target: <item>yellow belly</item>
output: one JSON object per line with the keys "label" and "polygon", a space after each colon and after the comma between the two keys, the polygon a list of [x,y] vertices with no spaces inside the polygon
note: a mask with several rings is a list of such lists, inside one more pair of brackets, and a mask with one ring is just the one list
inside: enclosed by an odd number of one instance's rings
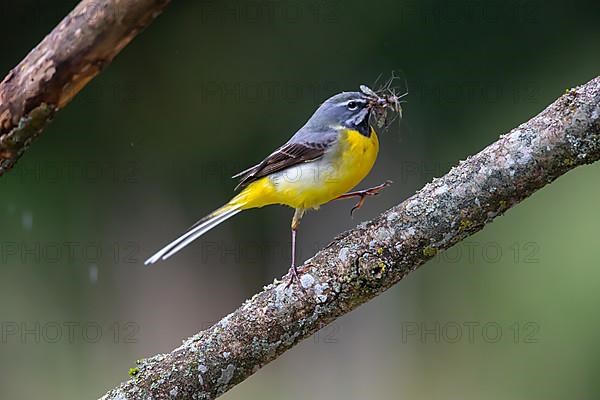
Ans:
{"label": "yellow belly", "polygon": [[364,179],[372,168],[377,157],[379,146],[378,139],[375,131],[371,129],[371,135],[367,137],[354,130],[345,130],[340,133],[340,137],[336,146],[322,158],[313,162],[303,163],[276,174],[261,179],[251,184],[231,202],[242,203],[244,208],[253,208],[273,204],[281,204],[296,208],[306,209],[317,208],[322,205],[349,191]]}

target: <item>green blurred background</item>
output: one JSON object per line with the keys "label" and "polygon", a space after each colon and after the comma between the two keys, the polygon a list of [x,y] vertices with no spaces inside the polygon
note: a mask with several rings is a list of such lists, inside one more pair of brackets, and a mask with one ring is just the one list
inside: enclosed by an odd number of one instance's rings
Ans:
{"label": "green blurred background", "polygon": [[[298,239],[302,259],[307,258],[338,233],[372,217],[415,192],[427,182],[534,115],[570,87],[586,82],[600,73],[600,9],[597,1],[283,1],[179,1],[175,2],[61,113],[9,174],[0,179],[0,262],[0,399],[94,399],[126,378],[136,359],[173,349],[185,338],[210,325],[288,269],[290,209],[274,207],[248,212],[221,226],[166,263],[147,269],[140,262],[200,217],[228,200],[236,183],[228,177],[265,156],[300,127],[321,101],[333,94],[399,71],[409,89],[402,122],[379,136],[383,145],[378,162],[363,187],[391,179],[396,183],[350,218],[351,202],[328,205],[304,218]],[[597,306],[600,302],[600,249],[597,230],[600,164],[577,169],[535,195],[462,244],[441,255],[393,289],[322,330],[222,397],[227,399],[386,398],[439,399],[595,399],[600,389],[600,319]],[[76,1],[1,0],[1,67],[3,76],[67,14]]]}

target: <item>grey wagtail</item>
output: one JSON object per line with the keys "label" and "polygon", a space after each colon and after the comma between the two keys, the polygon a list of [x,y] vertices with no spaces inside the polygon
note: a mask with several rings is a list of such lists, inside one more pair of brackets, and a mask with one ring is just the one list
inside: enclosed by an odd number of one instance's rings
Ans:
{"label": "grey wagtail", "polygon": [[244,210],[276,204],[285,205],[295,209],[291,225],[291,238],[292,248],[289,286],[298,275],[295,263],[295,250],[296,234],[301,219],[306,210],[315,209],[333,200],[359,196],[359,201],[351,211],[360,208],[367,196],[376,195],[391,181],[366,190],[348,192],[364,179],[373,167],[378,153],[379,145],[377,134],[371,124],[373,120],[378,127],[383,126],[388,110],[402,116],[399,98],[390,88],[376,92],[361,84],[360,91],[339,93],[328,99],[317,109],[304,126],[297,131],[289,141],[273,152],[261,162],[235,175],[240,181],[236,189],[242,187],[242,191],[226,204],[194,224],[189,230],[145,261],[145,265],[153,264],[161,260],[166,260],[212,228]]}

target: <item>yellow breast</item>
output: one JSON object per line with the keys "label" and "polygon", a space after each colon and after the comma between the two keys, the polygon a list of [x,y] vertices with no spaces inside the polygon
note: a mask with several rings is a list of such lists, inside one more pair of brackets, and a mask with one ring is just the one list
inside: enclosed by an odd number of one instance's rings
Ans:
{"label": "yellow breast", "polygon": [[315,209],[324,204],[349,191],[362,181],[371,170],[377,157],[379,144],[377,136],[373,128],[369,137],[364,136],[356,130],[340,130],[340,136],[336,145],[321,158],[315,161],[299,164],[288,169],[281,173],[263,178],[251,184],[241,193],[236,197],[236,201],[245,204],[244,208],[260,207],[271,204],[283,204],[294,208]]}
{"label": "yellow breast", "polygon": [[352,189],[366,177],[372,168],[378,155],[379,145],[378,138],[374,130],[371,127],[371,135],[367,137],[354,130],[347,130],[341,133],[340,142],[339,171],[335,174],[335,178],[339,179],[339,185],[336,189],[340,192],[336,193],[336,197]]}

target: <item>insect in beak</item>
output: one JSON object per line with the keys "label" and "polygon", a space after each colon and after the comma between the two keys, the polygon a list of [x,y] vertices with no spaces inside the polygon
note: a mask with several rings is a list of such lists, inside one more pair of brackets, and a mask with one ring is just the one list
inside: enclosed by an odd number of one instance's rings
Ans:
{"label": "insect in beak", "polygon": [[361,85],[360,90],[367,98],[368,102],[368,106],[372,113],[375,122],[379,128],[390,124],[387,122],[387,115],[389,111],[393,112],[398,117],[402,118],[402,109],[400,105],[400,99],[402,96],[398,97],[392,90],[384,90],[379,93],[377,93],[365,85]]}

